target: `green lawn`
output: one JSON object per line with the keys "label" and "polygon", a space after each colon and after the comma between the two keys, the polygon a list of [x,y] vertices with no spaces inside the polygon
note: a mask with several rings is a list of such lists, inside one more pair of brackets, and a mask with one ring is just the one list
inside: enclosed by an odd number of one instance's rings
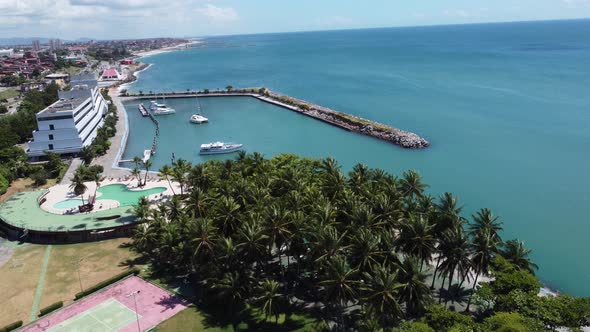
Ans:
{"label": "green lawn", "polygon": [[13,98],[18,97],[20,93],[19,92],[17,89],[10,88],[5,90],[0,91],[0,100],[5,99]]}
{"label": "green lawn", "polygon": [[[167,320],[158,325],[153,331],[162,332],[185,331],[202,332],[200,331],[211,332],[229,332],[233,331],[232,326],[220,322],[209,318],[195,306],[191,306]],[[308,331],[313,331],[314,318],[298,315],[292,315],[290,321],[285,324],[285,315],[281,315],[277,325],[274,320],[266,322],[263,317],[254,310],[250,312],[255,316],[253,321],[249,323],[245,322],[241,322],[238,326],[238,331],[297,331],[301,332]]]}

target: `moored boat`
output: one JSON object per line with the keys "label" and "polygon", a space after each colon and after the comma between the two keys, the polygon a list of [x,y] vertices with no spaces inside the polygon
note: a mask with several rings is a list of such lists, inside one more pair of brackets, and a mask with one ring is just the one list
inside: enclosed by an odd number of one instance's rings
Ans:
{"label": "moored boat", "polygon": [[155,101],[151,101],[150,105],[150,109],[154,114],[155,115],[163,115],[177,113],[174,109],[167,107],[167,105],[163,103],[159,103]]}
{"label": "moored boat", "polygon": [[191,124],[192,123],[196,123],[199,124],[208,122],[208,118],[205,117],[199,114],[193,114],[190,119]]}
{"label": "moored boat", "polygon": [[212,143],[202,144],[200,147],[200,155],[204,155],[223,154],[230,153],[242,150],[243,144],[235,143],[213,142]]}

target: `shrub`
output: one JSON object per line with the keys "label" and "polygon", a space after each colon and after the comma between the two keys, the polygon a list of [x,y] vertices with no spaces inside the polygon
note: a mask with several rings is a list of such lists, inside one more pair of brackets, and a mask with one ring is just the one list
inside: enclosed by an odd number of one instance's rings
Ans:
{"label": "shrub", "polygon": [[399,332],[434,332],[434,331],[431,327],[426,324],[422,322],[405,322],[400,325]]}
{"label": "shrub", "polygon": [[32,174],[31,175],[31,179],[33,179],[36,186],[41,186],[46,184],[49,176],[48,172],[45,169],[41,168],[36,171]]}
{"label": "shrub", "polygon": [[20,320],[15,322],[14,322],[5,326],[1,328],[0,327],[0,332],[5,332],[12,331],[22,326],[23,324],[22,320]]}
{"label": "shrub", "polygon": [[515,332],[542,331],[543,330],[543,325],[534,320],[524,317],[517,313],[498,312],[493,316],[486,319],[477,330],[482,331]]}
{"label": "shrub", "polygon": [[83,297],[93,293],[101,289],[122,279],[130,275],[135,275],[139,274],[140,270],[137,266],[124,272],[114,276],[99,283],[81,292],[78,292],[75,296],[75,301]]}
{"label": "shrub", "polygon": [[64,306],[62,301],[58,301],[60,302],[56,302],[46,307],[41,309],[39,313],[39,317],[45,316],[46,315]]}
{"label": "shrub", "polygon": [[9,186],[9,182],[8,181],[4,176],[0,175],[0,195],[5,193],[7,190]]}
{"label": "shrub", "polygon": [[473,324],[471,318],[465,315],[452,311],[445,307],[441,305],[431,305],[426,308],[426,313],[424,317],[425,322],[436,331],[448,331],[452,329],[459,331],[461,331],[465,328],[469,329]]}

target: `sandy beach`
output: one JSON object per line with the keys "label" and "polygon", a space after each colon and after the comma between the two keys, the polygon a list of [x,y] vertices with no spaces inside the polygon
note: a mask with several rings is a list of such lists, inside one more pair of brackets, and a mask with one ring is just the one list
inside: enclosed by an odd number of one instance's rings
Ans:
{"label": "sandy beach", "polygon": [[198,44],[202,43],[202,41],[196,40],[185,43],[184,43],[173,46],[163,48],[154,50],[145,51],[134,53],[134,55],[141,58],[142,57],[152,56],[155,55],[168,52],[176,51],[180,50],[185,49],[190,45]]}

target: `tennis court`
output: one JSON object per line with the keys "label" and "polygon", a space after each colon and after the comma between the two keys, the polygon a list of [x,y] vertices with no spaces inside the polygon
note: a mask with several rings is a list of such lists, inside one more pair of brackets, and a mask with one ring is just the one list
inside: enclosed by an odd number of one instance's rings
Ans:
{"label": "tennis court", "polygon": [[38,332],[42,331],[57,332],[111,332],[120,331],[127,332],[138,331],[138,324],[141,331],[145,331],[185,309],[189,303],[163,289],[136,276],[132,276],[73,303],[22,328],[21,332]]}
{"label": "tennis court", "polygon": [[85,332],[96,332],[100,331],[111,332],[117,331],[133,322],[137,319],[135,312],[125,306],[114,299],[110,299],[100,304],[49,329],[50,332],[72,332],[76,331]]}

